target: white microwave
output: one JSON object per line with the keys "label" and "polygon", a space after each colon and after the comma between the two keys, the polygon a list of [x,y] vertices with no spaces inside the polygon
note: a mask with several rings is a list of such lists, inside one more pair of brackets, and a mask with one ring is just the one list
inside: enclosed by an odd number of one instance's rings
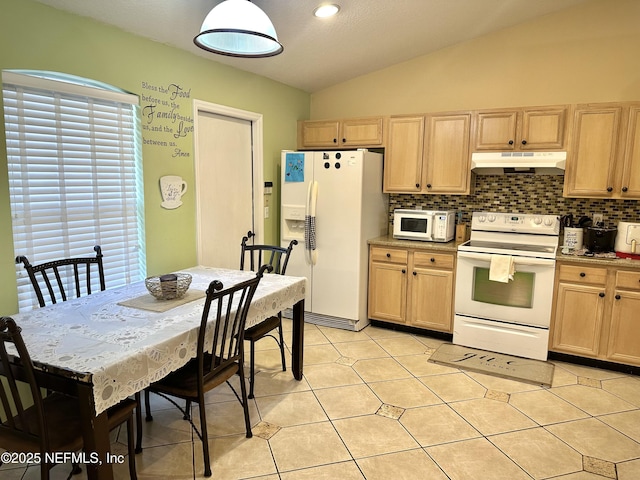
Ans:
{"label": "white microwave", "polygon": [[407,209],[394,209],[393,232],[393,238],[402,239],[437,242],[447,242],[453,240],[455,233],[455,221],[456,211],[413,210]]}

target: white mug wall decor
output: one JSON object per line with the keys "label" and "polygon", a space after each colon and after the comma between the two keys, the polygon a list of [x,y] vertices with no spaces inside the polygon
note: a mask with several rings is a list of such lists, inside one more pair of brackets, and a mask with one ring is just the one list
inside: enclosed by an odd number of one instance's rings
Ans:
{"label": "white mug wall decor", "polygon": [[187,192],[187,184],[180,176],[172,175],[168,175],[160,178],[160,189],[163,201],[162,201],[161,206],[166,209],[175,209],[182,205],[181,197]]}

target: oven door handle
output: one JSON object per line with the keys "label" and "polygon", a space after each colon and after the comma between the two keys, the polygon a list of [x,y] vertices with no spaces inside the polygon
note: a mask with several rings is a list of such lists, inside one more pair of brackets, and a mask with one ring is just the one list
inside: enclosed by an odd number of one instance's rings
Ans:
{"label": "oven door handle", "polygon": [[[514,265],[537,266],[543,265],[546,266],[555,265],[555,259],[544,259],[532,257],[520,257],[514,256]],[[492,254],[474,253],[471,252],[457,251],[458,258],[465,258],[475,260],[480,260],[485,262],[490,263]]]}

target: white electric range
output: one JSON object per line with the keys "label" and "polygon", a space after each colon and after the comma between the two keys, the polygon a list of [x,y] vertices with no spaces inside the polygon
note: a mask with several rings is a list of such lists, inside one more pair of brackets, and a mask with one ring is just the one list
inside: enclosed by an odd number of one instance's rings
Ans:
{"label": "white electric range", "polygon": [[555,258],[558,246],[560,222],[556,215],[536,215],[515,213],[473,212],[472,217],[470,240],[458,246],[457,261],[453,343],[495,352],[542,360],[546,360],[547,354],[555,269]]}

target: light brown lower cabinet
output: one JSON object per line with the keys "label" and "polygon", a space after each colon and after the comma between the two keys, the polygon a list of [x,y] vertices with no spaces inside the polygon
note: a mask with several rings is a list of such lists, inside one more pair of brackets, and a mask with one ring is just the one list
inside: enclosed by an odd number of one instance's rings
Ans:
{"label": "light brown lower cabinet", "polygon": [[558,261],[556,268],[556,280],[554,304],[554,312],[551,328],[550,350],[558,352],[631,365],[640,365],[640,285],[640,270],[626,270],[615,267],[597,266],[589,266]]}
{"label": "light brown lower cabinet", "polygon": [[369,265],[368,314],[370,319],[390,322],[448,333],[452,333],[455,258],[455,253],[446,253],[434,251],[377,246],[370,246]]}

